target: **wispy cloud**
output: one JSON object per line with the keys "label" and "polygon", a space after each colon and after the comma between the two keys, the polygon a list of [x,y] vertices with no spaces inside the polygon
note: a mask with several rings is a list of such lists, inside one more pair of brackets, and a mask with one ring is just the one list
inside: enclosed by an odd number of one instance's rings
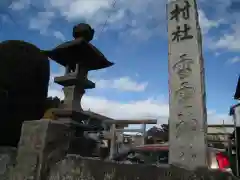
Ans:
{"label": "wispy cloud", "polygon": [[144,91],[147,87],[148,83],[147,82],[143,82],[139,83],[135,81],[129,77],[125,76],[127,77],[122,77],[114,79],[110,79],[106,80],[106,79],[95,80],[96,82],[96,87],[99,88],[104,88],[115,89],[123,91],[128,91],[139,92]]}
{"label": "wispy cloud", "polygon": [[219,27],[220,24],[224,22],[224,20],[222,19],[216,20],[212,20],[207,17],[203,10],[200,9],[198,12],[199,14],[199,21],[203,34],[207,34],[210,29]]}
{"label": "wispy cloud", "polygon": [[[167,29],[162,27],[166,26],[165,12],[166,0],[161,1],[149,0],[142,1],[136,0],[129,1],[125,0],[117,0],[115,5],[113,8],[113,0],[67,0],[69,1],[61,0],[47,0],[42,2],[42,6],[45,11],[40,12],[35,16],[30,17],[26,17],[26,19],[29,19],[29,27],[32,29],[39,30],[41,34],[46,34],[46,30],[50,27],[51,23],[54,23],[54,19],[52,13],[58,14],[58,18],[61,18],[66,21],[70,22],[74,22],[85,21],[91,24],[96,30],[96,34],[98,34],[98,31],[102,31],[102,27],[104,27],[104,31],[110,30],[115,31],[115,30],[124,32],[134,37],[143,37],[147,39],[153,36],[157,36],[161,35],[160,31],[164,31]],[[16,11],[23,10],[27,11],[34,3],[30,0],[19,0],[11,5],[12,10]],[[39,21],[39,24],[35,23]],[[107,22],[105,27],[105,21]]]}
{"label": "wispy cloud", "polygon": [[62,41],[65,41],[66,39],[62,32],[58,31],[54,31],[53,34],[53,36]]}
{"label": "wispy cloud", "polygon": [[[11,5],[9,7],[13,10],[18,11],[29,7],[31,3],[31,0],[12,0]],[[11,1],[9,0],[1,0],[4,1]]]}
{"label": "wispy cloud", "polygon": [[29,27],[30,29],[39,30],[41,34],[46,34],[44,35],[48,34],[48,29],[52,22],[52,20],[55,16],[55,13],[53,12],[47,11],[49,12],[41,12],[37,13],[37,16],[35,17],[30,18],[29,23]]}
{"label": "wispy cloud", "polygon": [[229,63],[234,64],[240,62],[240,57],[238,56],[236,56],[228,60]]}
{"label": "wispy cloud", "polygon": [[230,51],[239,51],[240,49],[240,25],[234,24],[231,27],[231,32],[225,34],[215,41],[213,43],[213,48],[218,49],[226,49]]}

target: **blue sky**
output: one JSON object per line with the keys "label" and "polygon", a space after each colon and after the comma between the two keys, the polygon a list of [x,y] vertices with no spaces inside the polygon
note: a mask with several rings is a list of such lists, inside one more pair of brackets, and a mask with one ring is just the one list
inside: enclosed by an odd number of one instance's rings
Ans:
{"label": "blue sky", "polygon": [[[112,6],[113,0],[50,0],[46,1],[24,0],[10,2],[10,0],[1,0],[0,6],[1,20],[1,25],[0,37],[1,41],[12,39],[20,39],[33,43],[42,49],[49,49],[53,48],[64,41],[72,39],[72,26],[81,22],[88,22],[95,28],[96,36],[92,43],[98,47],[110,61],[115,62],[114,66],[107,69],[94,72],[90,72],[89,79],[96,82],[97,89],[89,90],[83,99],[83,107],[114,118],[121,119],[154,118],[158,118],[160,122],[167,122],[168,114],[168,59],[167,55],[168,51],[166,11],[166,1],[148,0],[117,0],[114,9]],[[208,123],[221,123],[223,119],[228,123],[232,122],[228,116],[229,107],[237,102],[233,100],[233,97],[239,73],[240,57],[240,20],[238,10],[240,3],[232,2],[232,0],[211,0],[211,4],[205,0],[198,0],[200,25],[202,29],[205,65],[208,118]],[[61,88],[51,82],[49,89],[49,95],[62,97]],[[54,63],[51,64],[52,77],[59,75],[63,72],[62,68]],[[104,27],[103,25],[108,18],[107,25]]]}

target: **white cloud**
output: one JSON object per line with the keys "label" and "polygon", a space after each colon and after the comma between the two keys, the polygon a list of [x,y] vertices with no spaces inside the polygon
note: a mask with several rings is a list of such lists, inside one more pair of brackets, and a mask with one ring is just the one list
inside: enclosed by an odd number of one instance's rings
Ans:
{"label": "white cloud", "polygon": [[236,51],[240,50],[240,34],[236,33],[232,34],[227,34],[222,37],[214,43],[215,45],[214,49],[227,49],[231,51]]}
{"label": "white cloud", "polygon": [[34,17],[30,18],[29,25],[29,27],[30,29],[39,30],[41,34],[46,34],[44,35],[48,34],[48,29],[52,22],[52,20],[55,16],[55,14],[56,13],[48,11],[50,12],[38,12],[36,17]]}
{"label": "white cloud", "polygon": [[70,20],[74,19],[78,19],[80,17],[84,17],[88,19],[91,18],[95,18],[92,16],[96,15],[97,12],[101,10],[107,10],[111,8],[111,6],[112,0],[100,0],[102,1],[94,0],[87,0],[89,1],[83,0],[72,0],[68,1],[60,0],[50,0],[49,2],[52,7],[58,9],[60,13],[68,19]]}
{"label": "white cloud", "polygon": [[47,12],[38,12],[36,17],[34,17],[30,18],[29,23],[29,28],[35,30],[39,31],[41,33],[39,34],[45,35],[52,36],[61,41],[65,41],[66,39],[63,33],[59,31],[55,30],[52,30],[50,27],[52,23],[52,21],[56,16],[55,12],[49,11],[45,11]]}
{"label": "white cloud", "polygon": [[67,40],[66,39],[64,35],[59,31],[54,31],[53,33],[54,37],[55,37],[60,40],[63,41]]}
{"label": "white cloud", "polygon": [[[145,91],[148,85],[148,83],[146,82],[138,82],[134,80],[130,77],[126,76],[113,79],[111,79],[95,78],[101,76],[101,73],[105,73],[106,70],[104,69],[94,74],[90,74],[87,78],[96,83],[96,88],[107,89],[114,89],[122,91],[141,92]],[[55,88],[59,89],[59,86],[56,86],[55,82],[54,84],[54,77],[60,76],[64,75],[65,69],[63,66],[59,66],[58,64],[54,63],[58,68],[59,69],[57,73],[51,73],[49,85],[51,91],[54,87]]]}
{"label": "white cloud", "polygon": [[0,0],[3,1],[10,1],[8,2],[12,1],[11,5],[9,7],[13,10],[18,11],[29,7],[31,0]]}
{"label": "white cloud", "polygon": [[123,91],[133,91],[137,92],[144,91],[146,88],[148,84],[147,82],[139,83],[133,80],[129,77],[121,77],[121,78],[106,80],[104,79],[96,80],[96,87],[99,88],[110,88],[117,89]]}
{"label": "white cloud", "polygon": [[208,33],[209,30],[213,28],[217,28],[223,21],[224,20],[212,20],[208,19],[206,15],[203,10],[199,10],[198,12],[199,16],[199,21],[201,29],[203,33],[204,34]]}
{"label": "white cloud", "polygon": [[230,62],[232,64],[240,62],[240,57],[236,56],[232,58],[227,61]]}
{"label": "white cloud", "polygon": [[234,24],[229,27],[229,31],[227,32],[222,36],[216,40],[212,40],[211,47],[213,49],[225,49],[231,51],[239,51],[240,49],[240,25],[238,24]]}

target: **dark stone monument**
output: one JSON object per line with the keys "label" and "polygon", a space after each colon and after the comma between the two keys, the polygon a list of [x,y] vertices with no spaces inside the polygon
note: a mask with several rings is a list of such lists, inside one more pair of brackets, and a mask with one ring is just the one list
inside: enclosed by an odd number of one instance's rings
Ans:
{"label": "dark stone monument", "polygon": [[23,121],[29,121],[41,119],[44,113],[45,107],[45,103],[47,96],[50,73],[49,61],[47,56],[43,54],[39,48],[30,43],[19,40],[8,40],[0,43],[0,110],[1,114],[0,127],[0,146],[10,146],[17,147],[21,133],[21,129]]}

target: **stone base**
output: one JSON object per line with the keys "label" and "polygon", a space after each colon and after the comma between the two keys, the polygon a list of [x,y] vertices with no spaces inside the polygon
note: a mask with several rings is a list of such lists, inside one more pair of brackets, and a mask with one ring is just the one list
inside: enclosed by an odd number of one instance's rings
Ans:
{"label": "stone base", "polygon": [[9,180],[9,174],[15,163],[16,158],[16,154],[17,150],[15,147],[0,147],[0,180]]}
{"label": "stone base", "polygon": [[206,168],[201,168],[193,170],[189,170],[175,166],[166,164],[166,165],[157,166],[141,164],[123,164],[111,162],[106,162],[99,160],[87,158],[83,158],[79,156],[75,155],[67,155],[63,161],[59,162],[56,166],[51,169],[48,180],[61,180],[65,179],[78,180],[78,179],[85,180],[239,180],[239,178],[235,177],[231,174],[227,172],[223,172],[219,170],[210,170]]}
{"label": "stone base", "polygon": [[30,121],[24,122],[22,129],[21,137],[19,142],[16,161],[17,163],[11,174],[10,180],[20,179],[22,180],[25,179],[32,179],[36,180],[45,179],[45,176],[48,172],[51,166],[60,160],[64,158],[69,148],[69,144],[71,139],[71,131],[69,127],[63,123],[58,122],[49,120],[43,120]]}

